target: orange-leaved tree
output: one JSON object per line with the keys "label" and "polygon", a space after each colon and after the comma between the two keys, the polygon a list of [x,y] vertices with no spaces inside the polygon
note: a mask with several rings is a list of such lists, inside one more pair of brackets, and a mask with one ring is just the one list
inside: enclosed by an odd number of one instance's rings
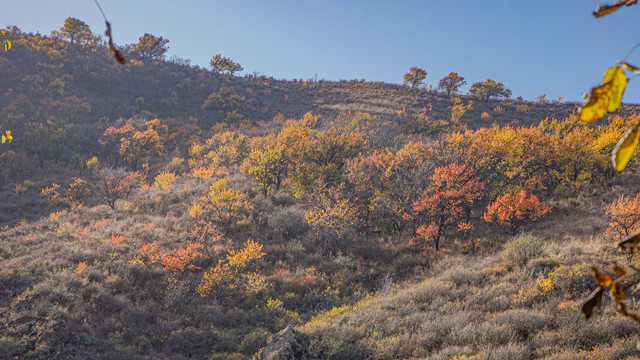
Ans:
{"label": "orange-leaved tree", "polygon": [[431,183],[424,191],[418,201],[414,202],[412,213],[405,216],[418,221],[420,225],[416,231],[416,240],[427,241],[433,241],[435,249],[439,249],[440,240],[446,230],[464,220],[465,213],[469,211],[473,202],[481,197],[484,189],[484,183],[474,180],[472,172],[463,165],[452,164],[436,168],[431,178]]}
{"label": "orange-leaved tree", "polygon": [[545,203],[540,201],[535,194],[529,194],[524,190],[514,194],[506,193],[496,199],[493,203],[489,205],[482,218],[488,222],[495,223],[499,226],[506,232],[512,235],[516,234],[524,223],[537,221],[551,211],[551,207],[547,207]]}
{"label": "orange-leaved tree", "polygon": [[610,236],[616,241],[624,238],[640,229],[640,193],[628,196],[622,195],[609,204],[606,209],[605,214],[610,220],[609,226],[605,233],[605,234]]}

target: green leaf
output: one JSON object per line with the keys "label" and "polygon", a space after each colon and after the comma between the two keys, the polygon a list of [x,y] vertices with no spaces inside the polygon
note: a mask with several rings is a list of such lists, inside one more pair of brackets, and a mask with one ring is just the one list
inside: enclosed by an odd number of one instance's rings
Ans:
{"label": "green leaf", "polygon": [[640,139],[640,120],[639,120],[631,126],[616,145],[612,153],[612,163],[615,171],[620,172],[625,169],[633,154],[637,146]]}
{"label": "green leaf", "polygon": [[604,290],[602,287],[598,287],[589,297],[582,306],[581,310],[587,320],[593,315],[594,308],[602,306],[602,297]]}
{"label": "green leaf", "polygon": [[624,70],[621,66],[611,66],[605,73],[602,85],[592,88],[590,94],[585,96],[585,102],[579,110],[580,114],[579,119],[584,122],[593,122],[599,119],[608,112],[612,113],[618,110],[621,105],[622,96],[626,87],[627,79]]}

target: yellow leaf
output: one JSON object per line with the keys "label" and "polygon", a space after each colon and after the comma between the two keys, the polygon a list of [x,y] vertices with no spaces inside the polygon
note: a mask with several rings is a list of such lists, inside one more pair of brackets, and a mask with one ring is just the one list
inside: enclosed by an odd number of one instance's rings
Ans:
{"label": "yellow leaf", "polygon": [[616,145],[612,153],[612,163],[615,171],[620,172],[624,170],[635,150],[638,144],[640,137],[640,119],[630,127]]}
{"label": "yellow leaf", "polygon": [[598,5],[593,14],[597,18],[611,13],[617,10],[623,6],[628,6],[635,5],[639,0],[616,0],[613,4],[609,5],[603,5],[605,4]]}
{"label": "yellow leaf", "polygon": [[585,102],[580,109],[579,120],[585,122],[593,122],[599,119],[608,112],[612,113],[618,110],[621,105],[622,96],[624,92],[627,82],[627,78],[621,66],[613,66],[606,71],[602,85],[592,88],[590,93],[586,97]]}
{"label": "yellow leaf", "polygon": [[6,136],[7,140],[11,143],[13,141],[13,137],[11,131],[9,130],[6,131]]}
{"label": "yellow leaf", "polygon": [[1,30],[1,35],[4,36],[6,35],[6,30]]}
{"label": "yellow leaf", "polygon": [[5,136],[6,135],[2,135],[2,140],[1,141],[3,145],[7,140]]}
{"label": "yellow leaf", "polygon": [[5,51],[9,51],[10,50],[12,45],[10,41],[8,40],[4,40],[5,46]]}

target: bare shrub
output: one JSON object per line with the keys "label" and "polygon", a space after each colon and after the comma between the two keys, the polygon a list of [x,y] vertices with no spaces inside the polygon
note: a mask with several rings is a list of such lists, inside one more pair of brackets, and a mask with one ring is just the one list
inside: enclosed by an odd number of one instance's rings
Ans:
{"label": "bare shrub", "polygon": [[274,232],[281,235],[286,240],[302,237],[308,230],[308,226],[304,219],[304,211],[301,207],[296,205],[297,206],[284,207],[277,210],[268,218],[267,223],[270,229]]}
{"label": "bare shrub", "polygon": [[486,360],[503,360],[507,359],[512,360],[528,360],[532,358],[531,350],[528,345],[520,343],[509,343],[496,349],[489,349],[486,351],[487,355]]}
{"label": "bare shrub", "polygon": [[453,268],[447,270],[440,275],[440,279],[446,281],[451,281],[458,286],[465,285],[479,285],[484,279],[484,273],[478,270],[468,266],[460,265]]}
{"label": "bare shrub", "polygon": [[515,309],[511,310],[508,310],[495,316],[492,320],[494,323],[507,325],[511,329],[514,336],[521,340],[526,340],[534,334],[552,324],[553,320],[552,316],[550,314],[530,309]]}
{"label": "bare shrub", "polygon": [[536,236],[529,233],[525,233],[514,237],[508,241],[505,245],[503,253],[504,258],[511,261],[515,264],[522,267],[522,266],[526,265],[529,260],[540,256],[543,252],[544,241]]}
{"label": "bare shrub", "polygon": [[497,312],[507,310],[510,306],[511,300],[511,296],[517,292],[516,287],[511,283],[506,281],[486,287],[478,289],[474,294],[474,295],[467,300],[467,307],[468,307],[489,312]]}

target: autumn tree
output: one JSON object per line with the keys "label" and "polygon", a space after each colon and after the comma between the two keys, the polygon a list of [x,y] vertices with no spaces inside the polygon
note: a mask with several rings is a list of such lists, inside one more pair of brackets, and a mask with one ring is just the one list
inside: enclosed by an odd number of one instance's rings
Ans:
{"label": "autumn tree", "polygon": [[404,74],[403,79],[404,84],[409,84],[412,88],[416,88],[421,85],[426,78],[427,77],[427,73],[424,69],[420,68],[414,66],[410,68],[409,72]]}
{"label": "autumn tree", "polygon": [[206,212],[210,213],[220,224],[225,230],[229,230],[233,224],[254,207],[245,192],[236,190],[228,187],[226,179],[223,177],[210,186],[207,195],[196,200],[192,205],[191,214],[197,217]]}
{"label": "autumn tree", "polygon": [[59,30],[62,37],[68,39],[72,43],[85,43],[91,41],[93,37],[92,33],[89,26],[83,21],[72,17],[68,17],[65,21],[63,26]]}
{"label": "autumn tree", "polygon": [[119,150],[122,138],[131,138],[137,130],[132,124],[127,123],[119,127],[111,126],[106,129],[99,141],[103,148],[106,160],[112,165],[117,166],[121,158],[119,155]]}
{"label": "autumn tree", "polygon": [[143,59],[160,60],[164,59],[165,54],[168,50],[168,46],[169,40],[165,39],[161,36],[157,36],[147,33],[139,38],[139,42],[131,45],[132,51],[136,53]]}
{"label": "autumn tree", "polygon": [[136,170],[142,161],[154,156],[160,155],[164,149],[164,142],[168,135],[168,127],[160,122],[157,118],[134,126],[134,124],[128,123],[118,127],[110,127],[106,129],[99,143],[103,145],[107,156],[113,164],[118,164],[120,158],[130,165],[132,169]]}
{"label": "autumn tree", "polygon": [[467,84],[464,77],[460,76],[455,72],[451,72],[446,76],[439,81],[438,88],[446,92],[449,97],[453,93],[457,93],[460,87]]}
{"label": "autumn tree", "polygon": [[413,205],[412,213],[405,216],[417,220],[420,225],[416,231],[416,239],[423,241],[433,241],[435,249],[439,249],[440,240],[447,229],[457,225],[464,220],[465,210],[469,209],[473,202],[481,197],[484,189],[484,183],[474,180],[471,172],[462,165],[451,164],[448,166],[436,168],[431,178],[431,182],[427,188]]}
{"label": "autumn tree", "polygon": [[231,59],[222,56],[222,54],[215,54],[210,61],[213,72],[220,74],[224,73],[231,76],[235,73],[244,70],[244,69],[240,64],[235,62]]}
{"label": "autumn tree", "polygon": [[144,181],[142,174],[137,171],[128,171],[123,168],[100,167],[95,170],[93,175],[96,192],[112,209],[115,209],[116,201],[122,199],[127,199]]}
{"label": "autumn tree", "polygon": [[329,188],[322,186],[311,194],[311,202],[314,206],[304,214],[305,221],[310,227],[314,235],[320,242],[321,250],[331,252],[334,241],[342,239],[349,234],[353,234],[356,229],[359,222],[359,217],[358,210],[351,201],[343,196],[344,189],[338,188]]}
{"label": "autumn tree", "polygon": [[355,113],[342,115],[333,120],[326,129],[319,129],[319,117],[307,113],[302,119],[288,123],[282,130],[279,136],[287,148],[293,164],[293,170],[290,175],[293,193],[297,197],[302,197],[307,193],[315,181],[319,181],[328,186],[336,186],[342,181],[344,174],[344,167],[347,160],[356,156],[366,149],[368,144],[366,139],[367,127],[366,122],[360,122],[364,118]]}
{"label": "autumn tree", "polygon": [[282,143],[278,143],[274,136],[269,136],[253,141],[251,152],[243,165],[243,167],[247,173],[255,177],[257,184],[262,190],[264,196],[266,197],[269,189],[275,187],[276,191],[279,190],[287,174],[289,166],[289,160],[286,154],[286,149]]}
{"label": "autumn tree", "polygon": [[498,99],[503,98],[509,98],[512,94],[511,90],[507,89],[502,82],[497,82],[491,79],[486,79],[485,81],[479,82],[474,83],[471,87],[470,92],[474,97],[481,101],[487,101],[494,98]]}
{"label": "autumn tree", "polygon": [[245,291],[259,290],[266,280],[263,275],[255,271],[251,272],[249,267],[251,263],[265,255],[262,249],[263,245],[249,238],[241,249],[230,249],[225,259],[220,259],[217,265],[207,270],[195,290],[200,296],[204,297],[217,291],[224,290],[228,291],[235,289]]}
{"label": "autumn tree", "polygon": [[511,235],[516,235],[518,231],[525,222],[534,222],[540,219],[550,212],[551,207],[547,207],[545,203],[540,201],[535,194],[529,194],[524,190],[514,194],[506,193],[496,199],[493,203],[488,206],[487,211],[483,214],[483,219],[488,222],[495,223]]}
{"label": "autumn tree", "polygon": [[628,196],[622,195],[615,199],[612,203],[608,205],[605,212],[605,216],[609,218],[610,222],[605,234],[609,235],[615,240],[620,240],[639,230],[640,230],[640,193]]}
{"label": "autumn tree", "polygon": [[54,182],[51,186],[42,189],[41,194],[46,197],[49,203],[54,206],[61,205],[67,206],[74,209],[83,205],[86,199],[91,192],[91,190],[86,180],[80,178],[74,177],[70,183],[64,188]]}

